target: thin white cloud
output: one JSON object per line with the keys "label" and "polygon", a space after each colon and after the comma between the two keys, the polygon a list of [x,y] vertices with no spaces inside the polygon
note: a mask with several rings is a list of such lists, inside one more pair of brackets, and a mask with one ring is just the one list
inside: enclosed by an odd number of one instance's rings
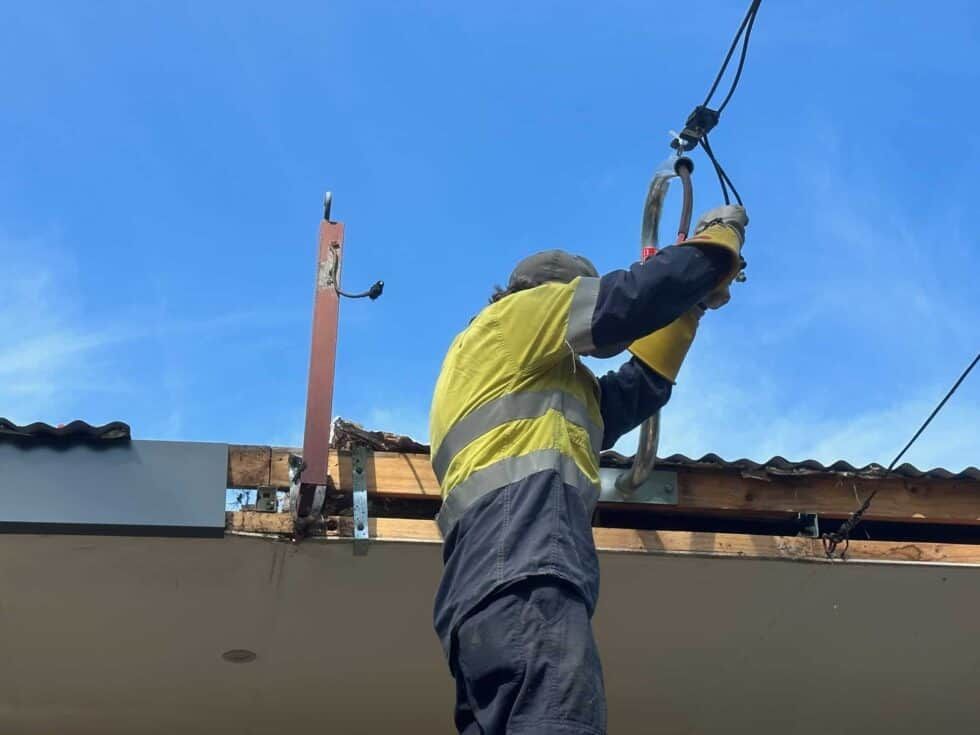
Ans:
{"label": "thin white cloud", "polygon": [[0,377],[6,378],[48,370],[51,366],[60,365],[85,353],[91,352],[126,339],[124,335],[110,333],[82,332],[71,328],[63,327],[47,333],[26,337],[16,334],[12,339],[9,330],[0,347]]}
{"label": "thin white cloud", "polygon": [[71,292],[64,259],[55,256],[38,241],[15,241],[0,238],[0,258],[4,264],[4,298],[0,305],[0,413],[19,421],[28,421],[53,415],[66,398],[77,391],[90,389],[99,382],[90,369],[91,356],[107,346],[118,342],[122,336],[112,330],[87,330],[74,323],[73,315],[76,302]]}
{"label": "thin white cloud", "polygon": [[[242,310],[190,319],[170,318],[166,313],[147,316],[143,307],[116,309],[111,322],[91,323],[83,320],[85,296],[74,288],[74,270],[71,256],[50,242],[39,240],[17,240],[0,236],[0,260],[3,264],[3,298],[0,302],[0,414],[20,423],[41,420],[58,422],[77,417],[76,413],[91,394],[124,393],[150,395],[159,388],[166,397],[168,411],[159,426],[148,428],[156,435],[179,439],[184,426],[184,401],[188,400],[182,366],[168,359],[168,346],[178,341],[228,333],[241,327],[280,327],[292,317],[263,310]],[[119,366],[120,349],[130,350],[135,342],[154,339],[162,351],[152,373],[127,376]]]}

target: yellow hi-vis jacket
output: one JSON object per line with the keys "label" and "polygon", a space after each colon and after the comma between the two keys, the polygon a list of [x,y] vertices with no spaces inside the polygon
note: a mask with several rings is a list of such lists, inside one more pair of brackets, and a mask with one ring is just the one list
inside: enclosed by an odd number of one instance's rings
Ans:
{"label": "yellow hi-vis jacket", "polygon": [[448,660],[452,663],[453,639],[461,620],[498,589],[530,576],[547,575],[561,579],[579,592],[592,612],[598,596],[599,570],[591,529],[591,512],[598,496],[599,452],[654,413],[670,396],[672,383],[635,357],[597,380],[576,355],[609,356],[623,350],[636,339],[670,324],[707,294],[718,283],[719,268],[696,248],[668,247],[646,262],[596,278],[583,277],[568,283],[549,283],[511,294],[484,309],[451,344],[437,382],[431,410],[432,464],[445,497],[438,521],[444,538],[444,569],[434,606],[434,623]]}
{"label": "yellow hi-vis jacket", "polygon": [[576,354],[592,352],[591,324],[599,286],[599,278],[578,278],[569,283],[549,283],[508,296],[484,309],[450,346],[437,383],[430,418],[433,469],[441,485],[444,502],[438,521],[444,537],[469,506],[487,493],[547,469],[555,469],[567,484],[580,488],[589,509],[593,508],[599,495],[598,457],[604,433],[599,401],[599,387],[595,377],[579,360]]}

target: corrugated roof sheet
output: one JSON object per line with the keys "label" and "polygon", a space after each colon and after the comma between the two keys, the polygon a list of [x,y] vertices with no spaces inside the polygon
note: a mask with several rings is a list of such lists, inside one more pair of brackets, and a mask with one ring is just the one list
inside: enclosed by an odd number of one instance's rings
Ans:
{"label": "corrugated roof sheet", "polygon": [[[800,476],[818,474],[836,474],[866,478],[900,477],[904,478],[959,479],[980,480],[980,469],[969,467],[957,473],[941,468],[923,470],[904,462],[889,473],[885,466],[875,463],[857,467],[841,459],[827,466],[813,459],[791,461],[777,455],[763,462],[757,462],[747,459],[727,460],[711,452],[699,458],[692,458],[678,453],[658,460],[658,466],[667,467],[737,471],[744,476]],[[603,466],[628,466],[633,459],[614,452],[606,452],[602,454]]]}
{"label": "corrugated roof sheet", "polygon": [[[733,471],[747,477],[762,479],[781,476],[832,475],[853,476],[869,479],[891,478],[967,479],[980,481],[980,468],[969,467],[957,473],[941,468],[921,470],[908,463],[902,464],[889,473],[883,465],[872,463],[859,468],[842,460],[826,466],[813,459],[792,462],[778,455],[762,463],[747,459],[727,460],[711,452],[697,459],[676,454],[658,460],[658,467],[700,470]],[[389,451],[411,453],[429,453],[429,447],[404,436],[384,432],[368,431],[357,425],[339,418],[335,423],[332,441],[335,448],[348,449],[355,444],[363,444],[376,451]],[[602,465],[610,467],[628,467],[633,459],[609,450],[601,455]]]}
{"label": "corrugated roof sheet", "polygon": [[64,425],[55,426],[42,422],[20,425],[0,416],[0,441],[14,441],[22,443],[57,443],[61,444],[123,442],[131,440],[131,429],[126,423],[115,421],[99,426],[94,426],[82,420],[76,420]]}

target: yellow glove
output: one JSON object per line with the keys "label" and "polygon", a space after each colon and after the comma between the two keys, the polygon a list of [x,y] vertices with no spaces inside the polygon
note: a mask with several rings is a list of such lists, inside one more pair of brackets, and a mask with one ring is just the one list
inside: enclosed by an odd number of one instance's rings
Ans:
{"label": "yellow glove", "polygon": [[638,359],[660,375],[675,383],[681,365],[688,351],[696,333],[699,321],[704,312],[699,306],[695,306],[668,325],[632,343],[628,349]]}
{"label": "yellow glove", "polygon": [[731,267],[718,284],[718,288],[729,285],[743,267],[741,252],[744,241],[745,228],[749,222],[744,207],[732,205],[725,205],[711,210],[703,215],[698,222],[693,236],[682,243],[704,249],[715,248],[729,251]]}

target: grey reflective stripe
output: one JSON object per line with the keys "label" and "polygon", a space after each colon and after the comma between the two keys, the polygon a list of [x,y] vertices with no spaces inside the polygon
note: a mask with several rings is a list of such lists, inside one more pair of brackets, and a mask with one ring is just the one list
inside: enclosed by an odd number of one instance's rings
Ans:
{"label": "grey reflective stripe", "polygon": [[583,473],[573,459],[557,450],[548,449],[514,457],[506,458],[472,474],[449,493],[437,517],[437,522],[443,537],[447,536],[455,524],[468,508],[486,494],[521,480],[535,473],[551,469],[556,470],[564,483],[578,488],[582,491],[587,510],[591,516],[599,496],[600,488]]}
{"label": "grey reflective stripe", "polygon": [[441,484],[454,457],[473,441],[496,427],[515,420],[536,418],[542,416],[549,410],[555,410],[561,413],[566,420],[583,428],[588,432],[593,449],[597,454],[601,449],[603,428],[592,420],[585,404],[573,395],[560,391],[529,391],[509,394],[484,404],[456,422],[442,440],[431,462],[436,477]]}
{"label": "grey reflective stripe", "polygon": [[578,281],[571,303],[567,328],[566,339],[573,351],[579,354],[590,354],[596,349],[592,339],[592,321],[598,299],[600,278],[583,277]]}

